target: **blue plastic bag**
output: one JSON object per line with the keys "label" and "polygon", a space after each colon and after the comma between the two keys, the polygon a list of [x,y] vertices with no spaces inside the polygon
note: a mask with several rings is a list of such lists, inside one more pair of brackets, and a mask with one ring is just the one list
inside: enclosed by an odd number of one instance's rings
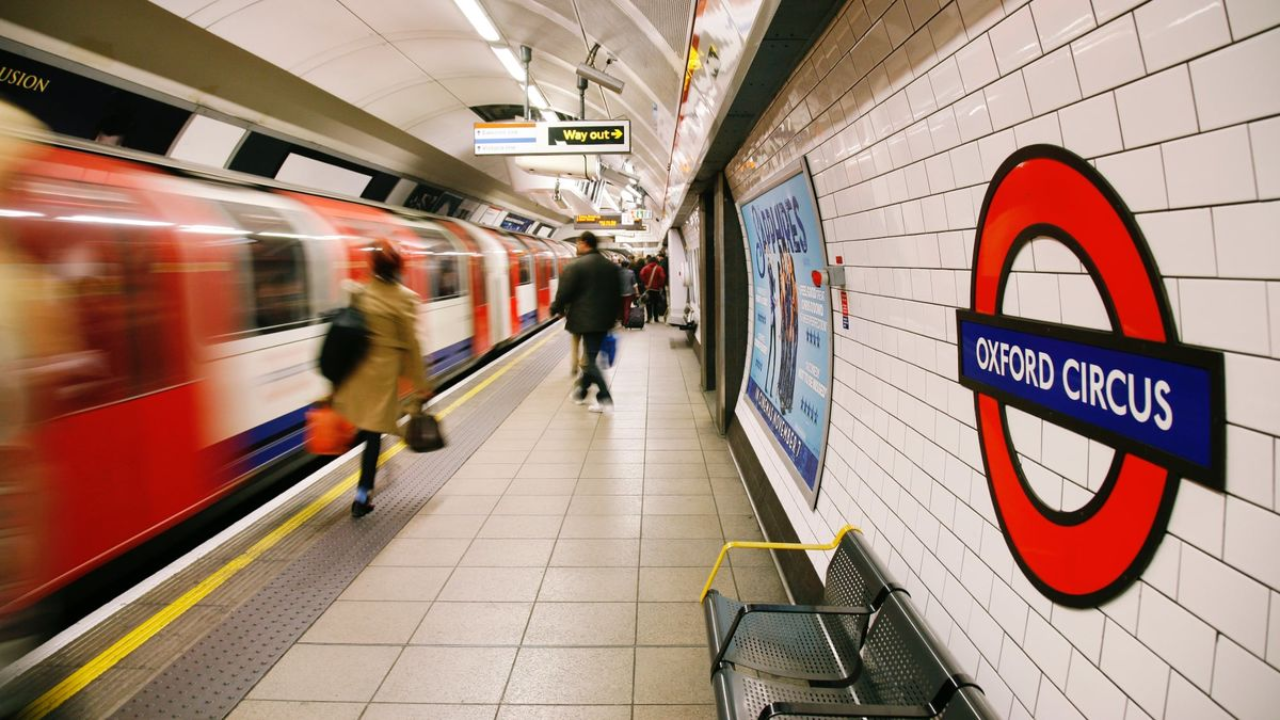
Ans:
{"label": "blue plastic bag", "polygon": [[606,367],[611,367],[615,364],[617,349],[617,341],[615,335],[611,333],[605,335],[601,344],[600,354],[605,361]]}

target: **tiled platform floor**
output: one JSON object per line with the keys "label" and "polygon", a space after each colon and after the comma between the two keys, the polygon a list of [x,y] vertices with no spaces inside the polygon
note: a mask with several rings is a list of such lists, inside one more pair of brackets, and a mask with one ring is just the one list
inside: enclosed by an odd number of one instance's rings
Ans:
{"label": "tiled platform floor", "polygon": [[[762,538],[725,443],[715,431],[697,384],[697,360],[674,329],[651,325],[643,331],[622,332],[617,368],[609,373],[617,407],[612,415],[598,416],[571,402],[568,360],[540,385],[261,681],[230,717],[265,718],[487,720],[676,720],[714,718],[703,623],[697,597],[722,541]],[[721,591],[753,601],[780,602],[787,598],[768,554],[738,551],[716,582]]]}

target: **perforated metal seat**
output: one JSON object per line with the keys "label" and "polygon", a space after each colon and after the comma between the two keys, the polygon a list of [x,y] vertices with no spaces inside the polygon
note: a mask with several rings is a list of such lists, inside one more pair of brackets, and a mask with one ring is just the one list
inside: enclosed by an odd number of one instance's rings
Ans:
{"label": "perforated metal seat", "polygon": [[827,570],[822,606],[745,604],[711,591],[703,601],[713,672],[725,662],[775,675],[815,681],[841,681],[852,676],[858,667],[858,653],[866,633],[869,617],[896,587],[853,532],[843,537]]}
{"label": "perforated metal seat", "polygon": [[894,593],[888,596],[873,623],[860,653],[861,665],[851,683],[843,687],[814,687],[748,676],[728,667],[718,669],[713,682],[720,714],[727,720],[764,720],[775,717],[908,718],[933,718],[944,716],[951,720],[988,720],[995,717],[981,700],[963,702],[953,715],[942,715],[956,699],[958,690],[973,686],[972,681],[958,670],[958,666],[936,642],[903,593]]}

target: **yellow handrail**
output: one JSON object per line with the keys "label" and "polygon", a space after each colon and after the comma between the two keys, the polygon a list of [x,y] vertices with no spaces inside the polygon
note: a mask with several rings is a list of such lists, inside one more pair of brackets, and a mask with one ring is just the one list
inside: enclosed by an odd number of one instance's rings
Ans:
{"label": "yellow handrail", "polygon": [[735,548],[786,550],[814,550],[829,551],[837,548],[845,535],[850,531],[861,533],[860,529],[851,525],[845,525],[839,531],[831,542],[826,544],[783,543],[748,541],[732,541],[724,544],[699,598],[701,604],[709,592],[716,576],[729,550]]}

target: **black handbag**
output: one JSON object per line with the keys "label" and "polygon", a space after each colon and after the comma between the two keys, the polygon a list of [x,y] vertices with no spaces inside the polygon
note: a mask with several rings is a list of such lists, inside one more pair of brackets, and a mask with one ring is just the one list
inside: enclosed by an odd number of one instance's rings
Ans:
{"label": "black handbag", "polygon": [[404,440],[406,445],[415,452],[429,452],[444,448],[446,444],[440,424],[436,416],[423,412],[411,415],[405,431]]}

